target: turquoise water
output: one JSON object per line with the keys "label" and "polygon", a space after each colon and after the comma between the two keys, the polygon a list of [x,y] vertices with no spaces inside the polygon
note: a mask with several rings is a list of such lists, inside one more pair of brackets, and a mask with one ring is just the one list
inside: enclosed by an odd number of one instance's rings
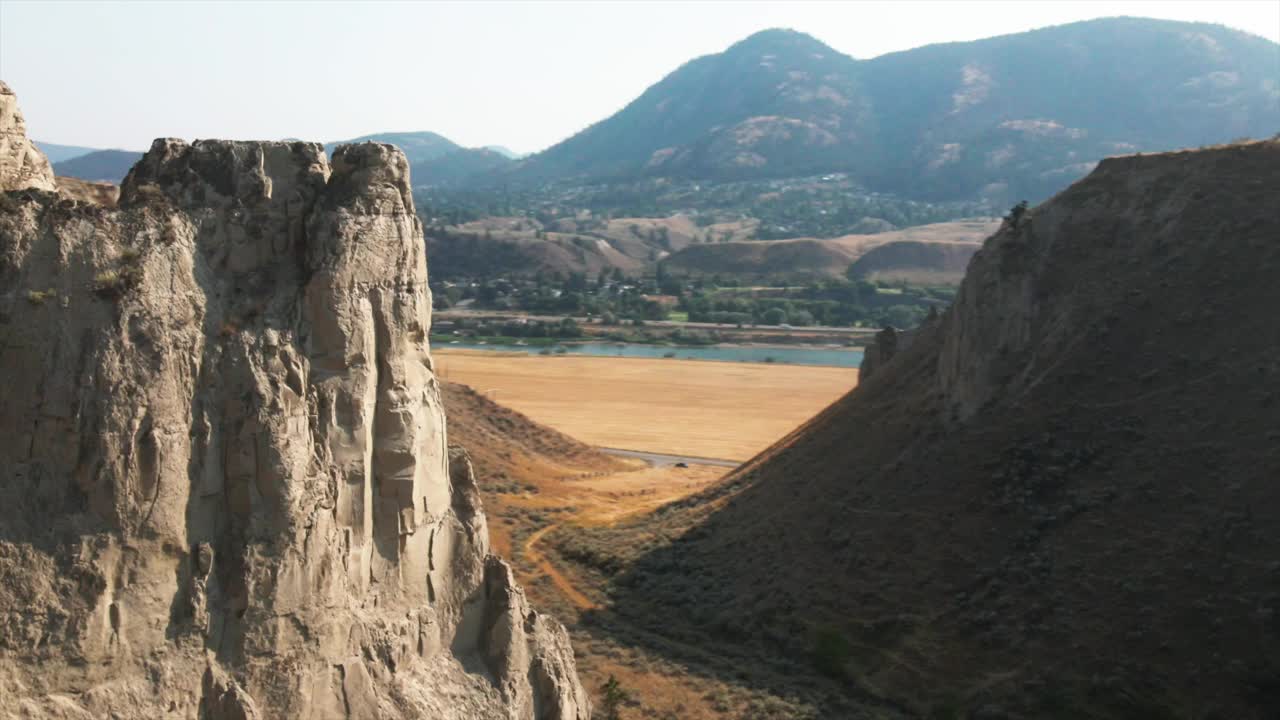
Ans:
{"label": "turquoise water", "polygon": [[[553,354],[562,348],[566,354],[598,356],[661,358],[673,353],[674,358],[739,362],[772,362],[787,364],[831,366],[857,368],[863,357],[862,350],[801,348],[715,346],[688,347],[590,342],[557,346],[550,349]],[[453,343],[433,343],[436,349],[467,349],[540,354],[543,348],[527,346],[479,344],[457,342]]]}

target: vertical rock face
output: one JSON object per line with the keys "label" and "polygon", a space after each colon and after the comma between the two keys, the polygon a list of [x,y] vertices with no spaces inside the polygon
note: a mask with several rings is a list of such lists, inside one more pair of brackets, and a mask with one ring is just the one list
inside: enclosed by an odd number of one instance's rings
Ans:
{"label": "vertical rock face", "polygon": [[55,186],[54,174],[48,159],[27,139],[24,119],[18,107],[16,96],[4,82],[0,81],[0,191],[30,188],[53,190]]}
{"label": "vertical rock face", "polygon": [[379,718],[587,718],[589,711],[563,627],[529,609],[503,562],[488,556],[487,530],[467,458],[448,449],[442,408],[427,346],[431,307],[421,228],[411,201],[406,159],[391,145],[341,146],[330,164],[319,144],[158,140],[124,181],[117,211],[34,190],[0,194],[0,453],[0,695],[0,717]]}

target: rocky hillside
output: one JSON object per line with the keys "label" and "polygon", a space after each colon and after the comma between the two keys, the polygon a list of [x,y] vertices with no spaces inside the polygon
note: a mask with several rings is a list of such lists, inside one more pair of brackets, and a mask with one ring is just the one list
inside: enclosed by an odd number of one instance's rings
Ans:
{"label": "rocky hillside", "polygon": [[984,197],[1003,207],[1023,197],[1041,199],[1087,173],[1099,158],[1125,152],[1175,149],[1247,136],[1270,137],[1280,125],[1279,45],[1221,26],[1114,17],[971,42],[929,46],[859,62],[804,34],[780,29],[758,33],[717,54],[690,60],[616,114],[520,164],[512,178],[621,180],[649,176],[686,177],[717,181],[756,177],[784,177],[846,171],[873,190],[924,199],[964,200]]}
{"label": "rocky hillside", "polygon": [[[0,401],[0,594],[0,718],[457,718],[587,718],[590,711],[564,630],[556,621],[531,609],[504,562],[491,555],[476,482],[466,453],[449,447],[440,392],[426,343],[431,309],[421,226],[414,213],[404,155],[389,145],[369,143],[336,148],[331,163],[320,144],[158,140],[124,180],[117,210],[75,200],[36,186],[53,182],[30,151],[0,153]],[[12,106],[6,104],[0,134],[9,150],[26,142]]]}
{"label": "rocky hillside", "polygon": [[630,569],[613,580],[614,613],[647,627],[662,647],[695,647],[737,657],[735,667],[770,666],[780,673],[761,680],[807,687],[821,677],[857,706],[929,717],[1272,717],[1280,703],[1280,532],[1280,389],[1280,340],[1272,310],[1280,305],[1280,141],[1105,160],[1090,176],[1002,229],[975,255],[953,308],[920,329],[852,393],[745,467],[700,501],[667,508],[650,520],[596,545],[623,548]]}

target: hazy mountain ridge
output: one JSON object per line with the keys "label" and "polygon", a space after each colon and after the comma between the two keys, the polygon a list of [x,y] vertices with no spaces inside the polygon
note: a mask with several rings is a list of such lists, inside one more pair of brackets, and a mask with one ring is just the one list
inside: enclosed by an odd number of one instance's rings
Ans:
{"label": "hazy mountain ridge", "polygon": [[32,140],[32,143],[45,154],[51,163],[55,163],[89,154],[100,149],[98,148],[58,144]]}
{"label": "hazy mountain ridge", "polygon": [[696,58],[665,77],[616,114],[516,166],[510,176],[514,180],[615,180],[658,175],[724,180],[748,177],[778,177],[825,172],[849,172],[873,189],[932,199],[1043,197],[1085,174],[1100,157],[1134,151],[1194,146],[1246,136],[1270,136],[1280,127],[1280,44],[1220,26],[1131,18],[1117,18],[1076,23],[970,42],[933,45],[859,62],[800,32],[774,29],[755,34],[718,54]]}
{"label": "hazy mountain ridge", "polygon": [[59,176],[69,177],[87,181],[121,183],[130,170],[143,154],[139,152],[120,150],[96,150],[89,153],[58,162],[53,163],[54,172]]}
{"label": "hazy mountain ridge", "polygon": [[338,145],[367,141],[384,142],[397,146],[404,152],[411,165],[411,180],[415,186],[456,184],[480,174],[501,170],[511,163],[514,153],[500,146],[488,146],[480,148],[466,148],[437,133],[427,131],[375,133],[348,140],[328,142],[324,147],[331,154]]}
{"label": "hazy mountain ridge", "polygon": [[461,184],[475,177],[499,171],[511,165],[513,161],[510,157],[497,150],[485,148],[460,148],[444,155],[412,164],[412,180],[415,187],[428,185],[433,186]]}
{"label": "hazy mountain ridge", "polygon": [[381,142],[394,145],[402,151],[411,164],[433,160],[464,148],[442,135],[428,131],[412,131],[410,132],[382,132],[365,135],[350,139],[326,142],[324,146],[327,153],[332,156],[335,149],[340,145],[364,142]]}

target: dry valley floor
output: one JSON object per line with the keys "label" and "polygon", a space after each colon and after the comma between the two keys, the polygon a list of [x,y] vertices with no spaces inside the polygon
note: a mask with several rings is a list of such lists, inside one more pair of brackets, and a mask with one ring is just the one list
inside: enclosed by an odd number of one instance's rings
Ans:
{"label": "dry valley floor", "polygon": [[724,467],[695,463],[683,468],[606,455],[586,443],[658,453],[745,460],[784,435],[852,387],[858,374],[846,369],[671,360],[496,355],[487,353],[436,351],[436,369],[449,380],[444,387],[451,441],[469,450],[484,492],[494,550],[511,560],[533,600],[568,624],[584,683],[601,707],[600,686],[613,675],[631,696],[622,717],[690,718],[803,717],[805,709],[744,684],[728,682],[689,664],[626,641],[627,634],[601,624],[609,616],[602,579],[558,558],[549,536],[608,525],[647,513],[711,486],[729,471]]}
{"label": "dry valley floor", "polygon": [[849,391],[856,383],[857,371],[846,368],[661,359],[565,356],[536,356],[475,351],[453,351],[437,347],[433,357],[443,378],[468,385],[496,402],[591,445],[668,454],[746,461]]}

